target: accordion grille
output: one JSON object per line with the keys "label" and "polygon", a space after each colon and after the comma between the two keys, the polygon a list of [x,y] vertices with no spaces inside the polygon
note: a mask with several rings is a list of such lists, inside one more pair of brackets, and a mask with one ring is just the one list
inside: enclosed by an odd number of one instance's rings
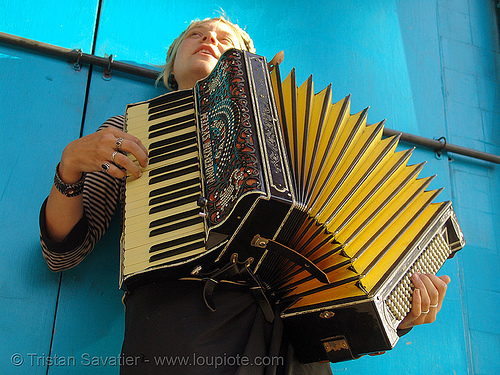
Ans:
{"label": "accordion grille", "polygon": [[397,285],[388,296],[385,301],[386,305],[396,320],[402,320],[408,313],[411,309],[412,295],[414,288],[413,284],[410,279],[413,274],[417,272],[429,274],[436,274],[437,272],[452,252],[442,233],[437,233],[411,267]]}

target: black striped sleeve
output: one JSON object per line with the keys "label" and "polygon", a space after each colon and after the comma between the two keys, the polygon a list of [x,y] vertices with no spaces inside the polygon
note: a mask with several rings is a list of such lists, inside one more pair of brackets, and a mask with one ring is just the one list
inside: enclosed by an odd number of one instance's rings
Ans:
{"label": "black striped sleeve", "polygon": [[[45,202],[42,206],[40,216],[40,234],[42,253],[47,264],[52,271],[62,271],[73,267],[80,263],[93,249],[107,229],[121,196],[124,185],[124,180],[118,179],[99,171],[100,172],[87,173],[85,177],[83,194],[84,216],[63,241],[59,242],[52,242],[47,234],[45,222]],[[105,122],[98,131],[111,126],[123,130],[124,116],[115,116]]]}

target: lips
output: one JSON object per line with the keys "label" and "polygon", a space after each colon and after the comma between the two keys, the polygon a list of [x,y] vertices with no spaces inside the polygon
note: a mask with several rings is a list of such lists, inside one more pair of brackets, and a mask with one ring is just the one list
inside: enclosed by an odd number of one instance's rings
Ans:
{"label": "lips", "polygon": [[215,51],[211,46],[206,45],[202,45],[195,50],[194,54],[202,54],[209,55],[215,58],[216,59],[218,59],[217,53]]}

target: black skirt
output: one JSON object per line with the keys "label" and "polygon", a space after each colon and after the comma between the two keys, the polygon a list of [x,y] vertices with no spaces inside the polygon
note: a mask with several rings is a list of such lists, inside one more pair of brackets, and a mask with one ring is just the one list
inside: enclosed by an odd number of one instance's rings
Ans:
{"label": "black skirt", "polygon": [[261,309],[247,287],[224,283],[219,283],[214,291],[215,313],[208,309],[202,297],[204,282],[185,280],[181,281],[163,281],[142,286],[127,294],[125,301],[126,310],[125,333],[122,350],[120,375],[146,374],[233,375],[332,374],[328,363],[301,365],[293,357],[293,351],[283,338],[280,318],[276,318],[273,323],[267,323]]}

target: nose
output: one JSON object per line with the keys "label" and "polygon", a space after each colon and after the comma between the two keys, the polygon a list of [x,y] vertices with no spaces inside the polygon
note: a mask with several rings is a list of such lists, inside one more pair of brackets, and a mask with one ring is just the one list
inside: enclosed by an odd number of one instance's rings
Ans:
{"label": "nose", "polygon": [[204,35],[203,39],[202,40],[206,42],[208,41],[209,42],[215,45],[217,45],[217,40],[216,33],[212,31],[207,31]]}

